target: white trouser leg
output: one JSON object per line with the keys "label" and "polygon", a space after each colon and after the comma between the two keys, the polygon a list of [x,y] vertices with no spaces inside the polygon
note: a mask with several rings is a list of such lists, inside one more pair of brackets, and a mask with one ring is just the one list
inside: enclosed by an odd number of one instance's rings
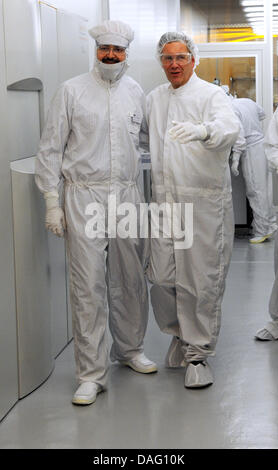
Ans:
{"label": "white trouser leg", "polygon": [[109,324],[111,333],[113,340],[110,356],[113,361],[117,360],[122,361],[130,360],[139,353],[143,351],[143,342],[147,326],[149,305],[148,300],[148,293],[144,270],[148,254],[148,240],[139,238],[135,239],[131,238],[122,239],[117,237],[109,240],[108,254],[107,275],[109,310]]}
{"label": "white trouser leg", "polygon": [[262,142],[247,149],[246,154],[241,159],[241,165],[246,187],[246,194],[253,212],[253,231],[255,236],[264,236],[274,231],[277,227],[275,210],[273,205],[272,188],[272,176],[268,169],[267,163]]}

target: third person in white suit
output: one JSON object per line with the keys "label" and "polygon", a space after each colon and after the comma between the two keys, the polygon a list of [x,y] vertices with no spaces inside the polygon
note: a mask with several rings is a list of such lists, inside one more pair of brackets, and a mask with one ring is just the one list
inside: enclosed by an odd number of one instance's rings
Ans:
{"label": "third person in white suit", "polygon": [[148,95],[148,113],[150,137],[150,148],[152,164],[152,201],[158,203],[193,203],[193,245],[187,249],[176,249],[175,237],[151,238],[151,252],[148,276],[152,284],[151,297],[154,314],[161,330],[173,336],[166,360],[166,365],[173,367],[186,366],[185,388],[197,388],[207,386],[213,383],[212,372],[206,360],[215,354],[215,348],[220,328],[221,314],[221,304],[233,245],[234,225],[229,164],[231,148],[238,136],[239,124],[228,99],[220,88],[198,78],[193,70],[198,63],[197,48],[191,39],[184,33],[170,32],[164,34],[159,41],[157,50],[161,64],[170,83],[160,86]]}
{"label": "third person in white suit", "polygon": [[249,239],[250,243],[255,244],[261,243],[268,239],[277,230],[276,215],[275,210],[272,202],[273,198],[272,193],[272,179],[268,167],[264,149],[264,136],[261,123],[265,118],[265,113],[262,107],[249,98],[235,98],[231,97],[231,102],[235,113],[243,127],[246,149],[238,148],[237,143],[233,146],[232,161],[232,172],[236,177],[239,173],[239,162],[241,162],[241,167],[246,187],[246,194],[253,212],[253,221],[252,225],[253,231],[253,236]]}
{"label": "third person in white suit", "polygon": [[[271,321],[267,322],[264,328],[263,328],[256,332],[255,338],[259,340],[269,341],[278,339],[278,231],[276,234],[274,252],[274,261],[275,277],[269,302],[269,313],[271,317]],[[274,114],[270,122],[265,138],[265,150],[270,170],[278,174],[278,108]]]}

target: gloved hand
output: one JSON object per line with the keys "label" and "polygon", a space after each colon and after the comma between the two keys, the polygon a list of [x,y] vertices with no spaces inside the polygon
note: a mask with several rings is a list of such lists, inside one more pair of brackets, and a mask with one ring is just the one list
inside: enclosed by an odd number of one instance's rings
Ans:
{"label": "gloved hand", "polygon": [[235,177],[239,175],[239,170],[238,170],[240,158],[240,153],[233,152],[232,155],[232,161],[231,170]]}
{"label": "gloved hand", "polygon": [[198,140],[202,141],[207,138],[208,134],[206,127],[202,124],[196,125],[188,121],[186,122],[182,122],[172,121],[173,125],[174,125],[169,131],[170,138],[173,140],[177,140],[180,143],[185,144],[191,141],[198,141]]}
{"label": "gloved hand", "polygon": [[44,193],[44,195],[46,206],[45,224],[46,228],[52,232],[56,235],[60,237],[64,237],[64,231],[66,230],[66,226],[64,212],[59,205],[59,195],[57,191],[52,191],[50,192]]}

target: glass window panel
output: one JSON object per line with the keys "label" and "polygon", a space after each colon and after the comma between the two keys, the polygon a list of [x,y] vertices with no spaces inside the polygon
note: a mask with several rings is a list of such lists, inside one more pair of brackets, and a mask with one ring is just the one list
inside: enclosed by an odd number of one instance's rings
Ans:
{"label": "glass window panel", "polygon": [[225,1],[221,0],[180,0],[181,10],[181,29],[190,34],[197,43],[237,42],[256,41],[260,41],[264,40],[264,0],[229,0]]}
{"label": "glass window panel", "polygon": [[228,85],[231,94],[239,98],[249,98],[256,101],[256,81],[255,77],[256,63],[255,57],[227,57],[223,58],[201,58],[200,63],[196,70],[197,75],[201,78],[212,83],[217,79],[221,85]]}

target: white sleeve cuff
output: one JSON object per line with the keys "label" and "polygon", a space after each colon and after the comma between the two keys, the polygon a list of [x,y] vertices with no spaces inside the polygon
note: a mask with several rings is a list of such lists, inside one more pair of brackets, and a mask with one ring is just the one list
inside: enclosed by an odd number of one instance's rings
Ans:
{"label": "white sleeve cuff", "polygon": [[55,190],[48,192],[44,193],[44,198],[45,200],[52,199],[52,198],[59,199],[59,194],[57,190]]}

